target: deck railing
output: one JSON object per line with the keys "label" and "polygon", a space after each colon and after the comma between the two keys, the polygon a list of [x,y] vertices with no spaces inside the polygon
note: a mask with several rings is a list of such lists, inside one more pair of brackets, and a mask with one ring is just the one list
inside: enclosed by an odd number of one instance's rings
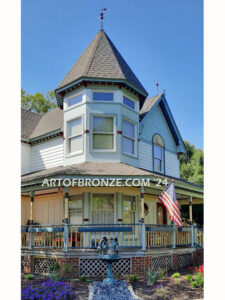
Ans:
{"label": "deck railing", "polygon": [[76,225],[69,224],[49,225],[36,225],[22,226],[21,231],[21,243],[23,248],[62,248],[66,251],[69,249],[83,249],[81,248],[95,249],[98,245],[98,243],[105,235],[108,239],[117,237],[120,248],[135,248],[139,247],[143,249],[149,248],[178,247],[192,246],[203,247],[203,231],[198,227],[194,225],[190,226],[184,226],[180,228],[173,225],[158,225],[146,224],[146,225],[138,223],[139,224],[98,224]]}

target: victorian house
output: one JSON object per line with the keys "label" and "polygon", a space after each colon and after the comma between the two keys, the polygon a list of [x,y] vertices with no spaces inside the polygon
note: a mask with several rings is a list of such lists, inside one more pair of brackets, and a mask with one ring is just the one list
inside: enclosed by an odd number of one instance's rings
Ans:
{"label": "victorian house", "polygon": [[[185,146],[169,107],[164,93],[149,98],[146,90],[104,31],[100,30],[55,90],[58,107],[43,115],[22,109],[22,187],[21,218],[22,266],[25,272],[48,274],[51,265],[56,261],[60,263],[68,261],[73,267],[72,274],[89,276],[102,275],[105,271],[105,267],[97,258],[96,248],[99,241],[103,236],[118,238],[122,260],[113,266],[115,274],[143,273],[149,265],[154,268],[167,265],[172,269],[186,266],[199,259],[203,242],[203,232],[195,223],[195,217],[192,210],[194,206],[203,204],[203,187],[180,179],[179,155],[185,152]],[[180,210],[187,207],[189,223],[179,228],[171,224],[164,206],[157,199],[160,194],[173,179]],[[120,183],[116,185],[96,184],[109,181]],[[46,180],[57,185],[43,184]],[[151,185],[147,186],[141,183],[149,181]],[[73,185],[65,184],[72,181]]]}

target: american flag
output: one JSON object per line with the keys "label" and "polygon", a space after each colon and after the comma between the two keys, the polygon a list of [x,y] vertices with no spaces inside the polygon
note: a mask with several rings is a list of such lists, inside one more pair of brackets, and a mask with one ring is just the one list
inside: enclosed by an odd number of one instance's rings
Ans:
{"label": "american flag", "polygon": [[167,209],[170,217],[169,216],[170,220],[173,220],[176,225],[180,227],[182,226],[181,217],[178,202],[176,198],[176,194],[174,184],[172,181],[168,186],[161,194],[158,198],[164,205]]}

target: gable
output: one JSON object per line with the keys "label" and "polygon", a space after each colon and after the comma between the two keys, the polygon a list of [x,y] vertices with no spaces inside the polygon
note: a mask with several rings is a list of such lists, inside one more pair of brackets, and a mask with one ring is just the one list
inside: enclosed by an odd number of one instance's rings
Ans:
{"label": "gable", "polygon": [[145,117],[145,122],[142,121],[140,127],[140,139],[145,142],[152,144],[152,140],[153,136],[157,133],[161,135],[164,141],[166,150],[175,153],[177,153],[177,147],[174,139],[167,122],[161,109],[159,105],[156,105]]}
{"label": "gable", "polygon": [[[186,150],[181,136],[175,122],[166,100],[164,94],[162,94],[148,99],[147,98],[143,106],[143,107],[147,108],[143,111],[143,109],[141,110],[140,115],[140,135],[142,135],[142,128],[144,128],[151,118],[151,122],[154,120],[154,118],[158,119],[158,125],[156,122],[155,130],[159,130],[163,132],[164,132],[165,136],[170,136],[170,138],[172,138],[176,148],[176,153],[186,153]],[[156,131],[153,133],[157,133],[161,133]]]}

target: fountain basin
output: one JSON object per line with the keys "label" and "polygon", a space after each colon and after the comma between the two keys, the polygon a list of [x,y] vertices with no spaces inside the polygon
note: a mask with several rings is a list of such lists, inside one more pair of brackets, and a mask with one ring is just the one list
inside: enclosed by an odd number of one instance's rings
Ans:
{"label": "fountain basin", "polygon": [[98,258],[103,261],[106,262],[110,262],[112,263],[117,261],[121,258],[120,255],[116,254],[101,254],[103,255],[99,255]]}

